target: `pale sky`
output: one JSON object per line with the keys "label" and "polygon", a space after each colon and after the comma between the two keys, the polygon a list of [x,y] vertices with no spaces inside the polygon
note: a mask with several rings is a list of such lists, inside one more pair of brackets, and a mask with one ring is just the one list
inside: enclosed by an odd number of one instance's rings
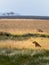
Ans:
{"label": "pale sky", "polygon": [[0,12],[8,12],[12,11],[18,13],[20,13],[22,15],[31,15],[44,16],[49,16],[49,0],[0,0]]}

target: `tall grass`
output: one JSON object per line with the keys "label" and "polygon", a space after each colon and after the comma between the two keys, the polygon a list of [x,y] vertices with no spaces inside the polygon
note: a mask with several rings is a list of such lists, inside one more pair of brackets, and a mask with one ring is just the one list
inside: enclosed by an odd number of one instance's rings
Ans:
{"label": "tall grass", "polygon": [[[0,65],[49,65],[49,50],[36,50],[22,49],[1,49],[0,52]],[[3,53],[3,51],[4,51],[4,52]]]}
{"label": "tall grass", "polygon": [[8,33],[4,32],[0,32],[0,40],[9,40],[7,39],[14,40],[26,40],[32,37],[40,37],[49,38],[49,35],[45,34],[31,34],[31,33],[20,35],[15,35]]}

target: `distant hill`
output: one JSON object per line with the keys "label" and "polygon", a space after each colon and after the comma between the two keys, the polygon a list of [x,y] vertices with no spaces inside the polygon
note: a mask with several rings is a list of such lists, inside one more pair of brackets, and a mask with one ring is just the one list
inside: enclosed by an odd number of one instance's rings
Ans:
{"label": "distant hill", "polygon": [[4,18],[11,19],[42,19],[49,20],[49,16],[23,16],[18,13],[12,12],[8,12],[4,13],[0,13],[0,19],[6,19]]}
{"label": "distant hill", "polygon": [[5,16],[0,16],[0,19],[7,19],[5,18],[10,19],[38,19],[49,20],[49,16],[27,16],[15,15],[8,15],[10,16],[7,15]]}

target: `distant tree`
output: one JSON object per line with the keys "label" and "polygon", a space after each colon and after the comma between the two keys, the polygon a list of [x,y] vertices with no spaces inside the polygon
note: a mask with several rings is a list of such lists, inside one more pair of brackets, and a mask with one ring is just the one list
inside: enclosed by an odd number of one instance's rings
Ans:
{"label": "distant tree", "polygon": [[9,12],[12,14],[14,14],[14,12]]}
{"label": "distant tree", "polygon": [[7,13],[8,17],[10,14],[11,13]]}
{"label": "distant tree", "polygon": [[3,13],[3,16],[5,16],[5,13]]}
{"label": "distant tree", "polygon": [[14,15],[14,12],[10,12],[11,15]]}

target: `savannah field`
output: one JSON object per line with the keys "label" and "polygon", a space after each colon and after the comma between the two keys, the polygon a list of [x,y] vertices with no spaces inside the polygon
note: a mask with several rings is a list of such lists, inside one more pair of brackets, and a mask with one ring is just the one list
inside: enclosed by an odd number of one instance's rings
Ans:
{"label": "savannah field", "polygon": [[[0,19],[0,65],[49,65],[49,20],[45,20],[35,19]],[[37,46],[36,44],[33,43],[36,42],[41,46]]]}
{"label": "savannah field", "polygon": [[[40,36],[39,37],[33,37],[33,36],[29,37],[29,34],[39,34],[40,35],[44,34],[46,36],[46,35],[49,35],[49,20],[35,20],[35,19],[0,19],[0,32],[3,32],[3,33],[6,32],[6,33],[9,33],[13,35],[18,35],[18,36],[21,36],[26,34],[26,37],[28,37],[28,39],[23,39],[23,40],[16,40],[16,37],[15,40],[11,40],[9,39],[9,40],[8,39],[6,40],[6,39],[5,40],[2,40],[1,38],[4,38],[3,36],[0,36],[0,39],[1,41],[0,41],[0,47],[6,46],[7,47],[8,46],[8,47],[13,47],[13,48],[32,48],[32,49],[35,49],[36,48],[35,45],[33,44],[33,41],[35,41],[38,42],[41,45],[41,49],[49,49],[49,38],[48,37],[40,37]],[[28,35],[28,36],[27,35]],[[36,36],[36,35],[35,35]],[[37,36],[38,36],[38,35]],[[24,38],[24,37],[23,37]],[[21,39],[21,38],[20,38]]]}

